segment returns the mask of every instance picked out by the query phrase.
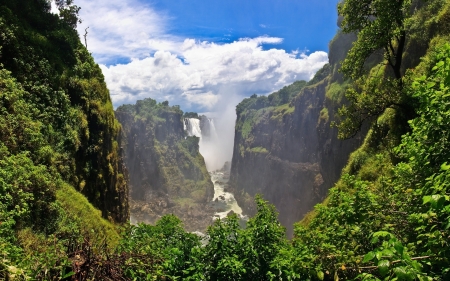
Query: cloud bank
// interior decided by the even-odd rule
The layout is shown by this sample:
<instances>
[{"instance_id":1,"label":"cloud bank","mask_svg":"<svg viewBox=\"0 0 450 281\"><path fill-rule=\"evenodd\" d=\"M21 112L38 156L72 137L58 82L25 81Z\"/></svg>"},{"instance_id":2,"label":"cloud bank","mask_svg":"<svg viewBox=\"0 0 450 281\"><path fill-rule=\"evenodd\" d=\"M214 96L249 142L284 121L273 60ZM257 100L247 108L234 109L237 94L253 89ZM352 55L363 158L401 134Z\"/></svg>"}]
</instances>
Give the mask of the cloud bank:
<instances>
[{"instance_id":1,"label":"cloud bank","mask_svg":"<svg viewBox=\"0 0 450 281\"><path fill-rule=\"evenodd\" d=\"M254 93L263 94L272 92L297 80L309 80L327 61L327 54L323 52L316 52L308 56L303 54L298 58L294 55L278 49L263 50L260 44L277 42L282 39L269 37L258 37L260 38L244 39L228 44L216 44L212 42L199 42L192 39L186 39L180 49L180 56L169 51L158 50L151 56L141 59L133 59L130 63L107 66L101 66L112 95L115 104L132 103L137 99L141 99L150 96L158 100L169 100L170 104L178 104L185 108L197 108L204 111L217 110L218 103L229 95L234 94L245 97Z\"/></svg>"}]
</instances>

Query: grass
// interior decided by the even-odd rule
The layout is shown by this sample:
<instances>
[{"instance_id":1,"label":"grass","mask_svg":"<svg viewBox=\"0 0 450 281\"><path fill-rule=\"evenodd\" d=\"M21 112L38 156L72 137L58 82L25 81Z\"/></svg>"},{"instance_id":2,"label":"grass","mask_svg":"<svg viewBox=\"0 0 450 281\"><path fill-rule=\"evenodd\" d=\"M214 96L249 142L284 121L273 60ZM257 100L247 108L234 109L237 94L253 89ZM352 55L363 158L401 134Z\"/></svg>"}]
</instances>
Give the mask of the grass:
<instances>
[{"instance_id":1,"label":"grass","mask_svg":"<svg viewBox=\"0 0 450 281\"><path fill-rule=\"evenodd\" d=\"M117 245L119 240L119 235L116 226L110 222L102 218L101 211L97 209L91 204L89 202L85 196L78 192L71 186L69 184L63 183L61 187L57 191L56 196L58 201L63 209L69 217L77 221L82 231L94 234L93 236L99 240L98 242L105 240L109 246L113 247Z\"/></svg>"},{"instance_id":2,"label":"grass","mask_svg":"<svg viewBox=\"0 0 450 281\"><path fill-rule=\"evenodd\" d=\"M319 124L323 123L327 123L329 120L329 113L328 108L324 107L320 112L319 120Z\"/></svg>"},{"instance_id":3,"label":"grass","mask_svg":"<svg viewBox=\"0 0 450 281\"><path fill-rule=\"evenodd\" d=\"M273 111L271 118L273 120L282 121L284 116L287 115L292 114L295 110L295 106L291 106L290 103L286 103L275 108Z\"/></svg>"},{"instance_id":4,"label":"grass","mask_svg":"<svg viewBox=\"0 0 450 281\"><path fill-rule=\"evenodd\" d=\"M342 101L345 95L346 90L349 86L349 82L345 81L344 83L335 82L328 85L326 89L326 98L331 101L335 104L341 104Z\"/></svg>"}]
</instances>

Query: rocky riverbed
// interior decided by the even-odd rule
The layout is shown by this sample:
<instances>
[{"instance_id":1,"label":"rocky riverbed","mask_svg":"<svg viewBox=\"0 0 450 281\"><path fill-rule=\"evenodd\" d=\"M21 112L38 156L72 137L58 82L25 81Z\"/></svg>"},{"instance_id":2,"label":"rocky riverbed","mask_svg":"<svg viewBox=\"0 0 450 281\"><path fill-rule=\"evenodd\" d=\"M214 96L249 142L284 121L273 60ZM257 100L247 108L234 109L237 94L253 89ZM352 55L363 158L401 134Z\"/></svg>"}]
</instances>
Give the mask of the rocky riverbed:
<instances>
[{"instance_id":1,"label":"rocky riverbed","mask_svg":"<svg viewBox=\"0 0 450 281\"><path fill-rule=\"evenodd\" d=\"M189 201L179 202L170 199L166 196L162 194L154 194L148 197L144 200L130 200L130 212L131 214L130 221L133 225L139 222L144 222L150 224L155 224L164 214L174 214L183 221L186 230L192 232L196 231L205 232L208 226L212 224L213 220L219 218L225 218L228 214L235 213L245 222L246 217L242 215L242 211L235 199L232 193L228 192L228 188L229 172L225 170L218 170L209 173L214 184L214 195L213 200L205 204L191 202Z\"/></svg>"}]
</instances>

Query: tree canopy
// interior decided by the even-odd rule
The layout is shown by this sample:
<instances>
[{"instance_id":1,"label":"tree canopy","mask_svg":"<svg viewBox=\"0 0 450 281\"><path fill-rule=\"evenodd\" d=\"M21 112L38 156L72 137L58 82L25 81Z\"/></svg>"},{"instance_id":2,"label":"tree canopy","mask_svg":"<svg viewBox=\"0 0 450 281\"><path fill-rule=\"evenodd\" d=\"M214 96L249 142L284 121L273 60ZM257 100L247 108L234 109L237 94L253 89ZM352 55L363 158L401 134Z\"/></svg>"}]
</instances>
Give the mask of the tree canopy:
<instances>
[{"instance_id":1,"label":"tree canopy","mask_svg":"<svg viewBox=\"0 0 450 281\"><path fill-rule=\"evenodd\" d=\"M400 0L396 1L386 0L347 0L342 2L338 6L338 12L343 18L341 25L343 32L350 33L352 32L357 33L357 39L354 43L352 48L342 64L342 72L355 79L360 75L367 58L377 50L383 50L385 59L388 65L392 67L396 79L402 78L401 69L401 65L406 38L405 19L409 18L411 7L411 0Z\"/></svg>"}]
</instances>

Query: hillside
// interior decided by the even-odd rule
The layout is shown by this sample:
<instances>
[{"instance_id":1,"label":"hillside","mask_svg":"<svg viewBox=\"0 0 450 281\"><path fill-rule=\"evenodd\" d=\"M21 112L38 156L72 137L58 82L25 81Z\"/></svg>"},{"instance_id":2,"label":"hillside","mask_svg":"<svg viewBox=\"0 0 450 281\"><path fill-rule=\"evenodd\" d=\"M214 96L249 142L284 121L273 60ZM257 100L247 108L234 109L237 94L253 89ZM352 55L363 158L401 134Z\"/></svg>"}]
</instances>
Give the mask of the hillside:
<instances>
[{"instance_id":1,"label":"hillside","mask_svg":"<svg viewBox=\"0 0 450 281\"><path fill-rule=\"evenodd\" d=\"M115 118L108 90L99 67L79 40L75 27L77 22L77 7L61 1L61 17L50 13L50 3L40 0L0 1L0 256L0 280L5 278L5 267L26 269L28 277L39 278L49 278L57 271L64 272L65 268L60 261L69 242L79 241L83 235L96 243L102 240L112 246L118 243L119 236L114 225L127 222L129 217L127 174L119 151L121 126ZM55 254L49 257L49 251Z\"/></svg>"}]
</instances>

